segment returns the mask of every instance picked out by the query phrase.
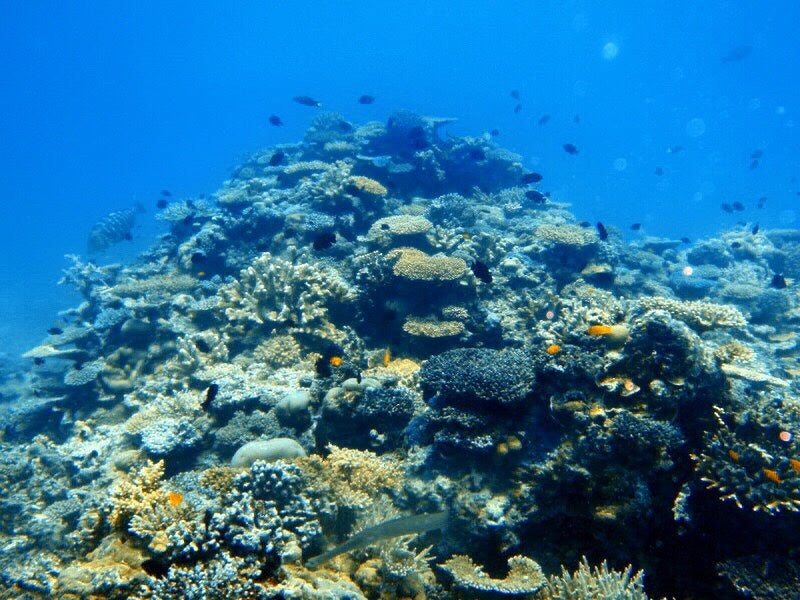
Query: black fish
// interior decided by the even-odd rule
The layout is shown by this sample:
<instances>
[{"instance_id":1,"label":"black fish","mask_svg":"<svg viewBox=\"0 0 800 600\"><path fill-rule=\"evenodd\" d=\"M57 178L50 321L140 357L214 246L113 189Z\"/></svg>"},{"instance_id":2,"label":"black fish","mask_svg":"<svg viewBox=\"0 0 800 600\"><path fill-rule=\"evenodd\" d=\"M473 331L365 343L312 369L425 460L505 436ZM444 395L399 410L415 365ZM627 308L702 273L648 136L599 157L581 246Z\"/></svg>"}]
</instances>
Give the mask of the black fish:
<instances>
[{"instance_id":1,"label":"black fish","mask_svg":"<svg viewBox=\"0 0 800 600\"><path fill-rule=\"evenodd\" d=\"M738 241L735 241L731 243L730 246L732 249L737 250L741 248L742 247L742 243Z\"/></svg>"},{"instance_id":2,"label":"black fish","mask_svg":"<svg viewBox=\"0 0 800 600\"><path fill-rule=\"evenodd\" d=\"M680 241L685 244L690 244L691 242L690 238L686 237L682 237L681 236Z\"/></svg>"},{"instance_id":3,"label":"black fish","mask_svg":"<svg viewBox=\"0 0 800 600\"><path fill-rule=\"evenodd\" d=\"M192 224L194 217L193 213L185 217L182 221L183 225L188 226Z\"/></svg>"},{"instance_id":4,"label":"black fish","mask_svg":"<svg viewBox=\"0 0 800 600\"><path fill-rule=\"evenodd\" d=\"M635 223L630 226L630 229L634 231L638 231L640 230L642 226L641 223Z\"/></svg>"},{"instance_id":5,"label":"black fish","mask_svg":"<svg viewBox=\"0 0 800 600\"><path fill-rule=\"evenodd\" d=\"M191 255L191 259L190 259L193 264L200 264L204 262L205 260L205 255L201 252L196 252Z\"/></svg>"},{"instance_id":6,"label":"black fish","mask_svg":"<svg viewBox=\"0 0 800 600\"><path fill-rule=\"evenodd\" d=\"M753 236L754 235L758 234L760 228L758 223L756 223L752 228L751 232Z\"/></svg>"},{"instance_id":7,"label":"black fish","mask_svg":"<svg viewBox=\"0 0 800 600\"><path fill-rule=\"evenodd\" d=\"M510 93L511 97L516 100L519 100L520 98L520 94L518 90L512 90Z\"/></svg>"},{"instance_id":8,"label":"black fish","mask_svg":"<svg viewBox=\"0 0 800 600\"><path fill-rule=\"evenodd\" d=\"M777 289L783 289L787 287L787 284L785 279L782 275L775 273L772 278L771 282L771 286Z\"/></svg>"},{"instance_id":9,"label":"black fish","mask_svg":"<svg viewBox=\"0 0 800 600\"><path fill-rule=\"evenodd\" d=\"M602 222L597 221L596 226L599 236L601 240L606 240L608 237L608 233L605 227L602 223Z\"/></svg>"},{"instance_id":10,"label":"black fish","mask_svg":"<svg viewBox=\"0 0 800 600\"><path fill-rule=\"evenodd\" d=\"M759 165L760 164L758 160L756 159L757 160L752 160L752 162L750 164L749 169L752 170L756 169Z\"/></svg>"},{"instance_id":11,"label":"black fish","mask_svg":"<svg viewBox=\"0 0 800 600\"><path fill-rule=\"evenodd\" d=\"M190 199L187 199L186 201L186 205L189 209L194 210L196 207L194 201Z\"/></svg>"},{"instance_id":12,"label":"black fish","mask_svg":"<svg viewBox=\"0 0 800 600\"><path fill-rule=\"evenodd\" d=\"M202 408L207 411L213 401L216 397L219 391L219 384L213 383L208 386L204 399L201 404Z\"/></svg>"},{"instance_id":13,"label":"black fish","mask_svg":"<svg viewBox=\"0 0 800 600\"><path fill-rule=\"evenodd\" d=\"M319 357L315 362L315 370L318 375L322 377L329 377L332 375L332 371L331 366L329 360L324 357Z\"/></svg>"},{"instance_id":14,"label":"black fish","mask_svg":"<svg viewBox=\"0 0 800 600\"><path fill-rule=\"evenodd\" d=\"M668 148L667 151L669 153L677 153L681 152L684 148L680 145L676 145Z\"/></svg>"},{"instance_id":15,"label":"black fish","mask_svg":"<svg viewBox=\"0 0 800 600\"><path fill-rule=\"evenodd\" d=\"M527 185L528 184L537 183L543 179L541 174L534 172L530 172L532 173L527 173L523 175L520 179L520 183Z\"/></svg>"},{"instance_id":16,"label":"black fish","mask_svg":"<svg viewBox=\"0 0 800 600\"><path fill-rule=\"evenodd\" d=\"M514 113L517 114L522 111L522 106L521 104L517 104L514 109Z\"/></svg>"},{"instance_id":17,"label":"black fish","mask_svg":"<svg viewBox=\"0 0 800 600\"><path fill-rule=\"evenodd\" d=\"M33 360L34 365L39 366L41 366L45 364L45 360L43 358L39 357L35 357Z\"/></svg>"},{"instance_id":18,"label":"black fish","mask_svg":"<svg viewBox=\"0 0 800 600\"><path fill-rule=\"evenodd\" d=\"M579 226L585 228L591 227L591 223L587 221L582 221L578 223Z\"/></svg>"},{"instance_id":19,"label":"black fish","mask_svg":"<svg viewBox=\"0 0 800 600\"><path fill-rule=\"evenodd\" d=\"M742 45L732 49L726 54L721 58L721 62L724 63L737 62L745 59L751 55L753 49L752 46L746 45Z\"/></svg>"},{"instance_id":20,"label":"black fish","mask_svg":"<svg viewBox=\"0 0 800 600\"><path fill-rule=\"evenodd\" d=\"M474 149L470 151L470 157L475 160L485 160L486 156L485 152L481 149Z\"/></svg>"},{"instance_id":21,"label":"black fish","mask_svg":"<svg viewBox=\"0 0 800 600\"><path fill-rule=\"evenodd\" d=\"M723 211L727 213L733 213L734 211L733 207L729 204L728 203L724 203L720 205L720 206Z\"/></svg>"},{"instance_id":22,"label":"black fish","mask_svg":"<svg viewBox=\"0 0 800 600\"><path fill-rule=\"evenodd\" d=\"M333 232L323 232L315 237L313 241L313 249L319 251L324 250L330 248L336 241L336 234Z\"/></svg>"},{"instance_id":23,"label":"black fish","mask_svg":"<svg viewBox=\"0 0 800 600\"><path fill-rule=\"evenodd\" d=\"M131 241L133 239L132 236L131 232L127 232L123 235L123 239L127 241Z\"/></svg>"},{"instance_id":24,"label":"black fish","mask_svg":"<svg viewBox=\"0 0 800 600\"><path fill-rule=\"evenodd\" d=\"M340 121L338 125L340 130L344 132L349 132L353 130L353 125L346 121Z\"/></svg>"},{"instance_id":25,"label":"black fish","mask_svg":"<svg viewBox=\"0 0 800 600\"><path fill-rule=\"evenodd\" d=\"M538 119L537 124L539 125L543 125L550 121L550 114L546 114L544 115Z\"/></svg>"},{"instance_id":26,"label":"black fish","mask_svg":"<svg viewBox=\"0 0 800 600\"><path fill-rule=\"evenodd\" d=\"M732 208L737 211L745 211L745 207L741 202L737 201L736 201L732 203Z\"/></svg>"},{"instance_id":27,"label":"black fish","mask_svg":"<svg viewBox=\"0 0 800 600\"><path fill-rule=\"evenodd\" d=\"M570 143L567 143L563 145L563 147L564 151L572 155L577 155L579 152L578 148L574 145Z\"/></svg>"},{"instance_id":28,"label":"black fish","mask_svg":"<svg viewBox=\"0 0 800 600\"><path fill-rule=\"evenodd\" d=\"M201 338L199 338L193 341L198 350L204 353L209 353L210 349L209 345Z\"/></svg>"},{"instance_id":29,"label":"black fish","mask_svg":"<svg viewBox=\"0 0 800 600\"><path fill-rule=\"evenodd\" d=\"M758 209L762 209L766 206L765 205L767 199L766 197L762 197L758 199L757 203L757 207Z\"/></svg>"},{"instance_id":30,"label":"black fish","mask_svg":"<svg viewBox=\"0 0 800 600\"><path fill-rule=\"evenodd\" d=\"M268 162L269 166L277 166L283 163L285 159L286 155L283 151L276 151L271 157Z\"/></svg>"},{"instance_id":31,"label":"black fish","mask_svg":"<svg viewBox=\"0 0 800 600\"><path fill-rule=\"evenodd\" d=\"M63 329L54 326L54 327L49 328L47 331L48 334L53 335L59 335L63 334Z\"/></svg>"},{"instance_id":32,"label":"black fish","mask_svg":"<svg viewBox=\"0 0 800 600\"><path fill-rule=\"evenodd\" d=\"M161 190L161 195L167 197L171 197L172 195L170 191L165 189Z\"/></svg>"},{"instance_id":33,"label":"black fish","mask_svg":"<svg viewBox=\"0 0 800 600\"><path fill-rule=\"evenodd\" d=\"M495 128L490 131L490 135L494 137L496 137L500 135L500 130Z\"/></svg>"},{"instance_id":34,"label":"black fish","mask_svg":"<svg viewBox=\"0 0 800 600\"><path fill-rule=\"evenodd\" d=\"M759 149L755 149L757 150L752 151L750 155L751 160L752 159L758 159L762 158L763 154L763 150Z\"/></svg>"},{"instance_id":35,"label":"black fish","mask_svg":"<svg viewBox=\"0 0 800 600\"><path fill-rule=\"evenodd\" d=\"M525 193L526 198L532 201L537 204L543 204L547 202L546 196L537 190L527 190Z\"/></svg>"},{"instance_id":36,"label":"black fish","mask_svg":"<svg viewBox=\"0 0 800 600\"><path fill-rule=\"evenodd\" d=\"M430 145L426 137L425 129L421 126L414 126L408 132L407 136L413 148L419 150L429 147Z\"/></svg>"},{"instance_id":37,"label":"black fish","mask_svg":"<svg viewBox=\"0 0 800 600\"><path fill-rule=\"evenodd\" d=\"M297 103L305 106L314 107L318 107L322 104L309 96L297 96L292 99Z\"/></svg>"},{"instance_id":38,"label":"black fish","mask_svg":"<svg viewBox=\"0 0 800 600\"><path fill-rule=\"evenodd\" d=\"M271 115L268 120L271 125L276 126L281 126L284 124L283 123L280 117L276 115Z\"/></svg>"},{"instance_id":39,"label":"black fish","mask_svg":"<svg viewBox=\"0 0 800 600\"><path fill-rule=\"evenodd\" d=\"M664 173L664 172L663 168L659 166L660 167L656 167L654 171L654 174L658 176L662 176Z\"/></svg>"},{"instance_id":40,"label":"black fish","mask_svg":"<svg viewBox=\"0 0 800 600\"><path fill-rule=\"evenodd\" d=\"M374 103L375 99L373 96L369 95L363 95L359 97L358 102L363 105L366 105Z\"/></svg>"},{"instance_id":41,"label":"black fish","mask_svg":"<svg viewBox=\"0 0 800 600\"><path fill-rule=\"evenodd\" d=\"M484 283L488 284L492 283L493 278L486 264L480 261L476 261L471 265L471 269L476 278L480 279Z\"/></svg>"},{"instance_id":42,"label":"black fish","mask_svg":"<svg viewBox=\"0 0 800 600\"><path fill-rule=\"evenodd\" d=\"M162 198L161 198L157 200L156 205L158 209L164 209L167 207L168 203L166 199Z\"/></svg>"}]
</instances>

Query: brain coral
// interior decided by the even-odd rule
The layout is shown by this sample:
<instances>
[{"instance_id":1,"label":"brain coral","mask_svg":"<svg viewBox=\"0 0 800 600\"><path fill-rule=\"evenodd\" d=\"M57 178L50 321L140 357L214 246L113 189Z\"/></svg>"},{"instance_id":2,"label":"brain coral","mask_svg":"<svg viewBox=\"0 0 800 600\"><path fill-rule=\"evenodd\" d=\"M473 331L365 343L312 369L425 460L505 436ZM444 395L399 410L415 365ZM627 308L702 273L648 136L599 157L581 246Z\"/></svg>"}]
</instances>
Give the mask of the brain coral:
<instances>
[{"instance_id":1,"label":"brain coral","mask_svg":"<svg viewBox=\"0 0 800 600\"><path fill-rule=\"evenodd\" d=\"M421 251L411 248L403 248L390 251L387 255L387 259L394 260L393 271L396 276L411 280L426 281L451 281L457 279L466 272L467 268L466 262L460 258L441 256L431 256Z\"/></svg>"}]
</instances>

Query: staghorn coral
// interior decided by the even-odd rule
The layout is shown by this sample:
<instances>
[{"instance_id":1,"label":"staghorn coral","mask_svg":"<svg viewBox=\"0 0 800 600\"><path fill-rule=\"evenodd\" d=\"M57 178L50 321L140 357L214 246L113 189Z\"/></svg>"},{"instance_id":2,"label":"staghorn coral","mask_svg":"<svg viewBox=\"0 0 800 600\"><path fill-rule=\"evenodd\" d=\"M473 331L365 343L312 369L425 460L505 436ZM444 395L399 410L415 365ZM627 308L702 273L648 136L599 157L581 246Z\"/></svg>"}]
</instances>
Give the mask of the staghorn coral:
<instances>
[{"instance_id":1,"label":"staghorn coral","mask_svg":"<svg viewBox=\"0 0 800 600\"><path fill-rule=\"evenodd\" d=\"M553 600L649 600L644 590L643 580L644 572L633 574L631 565L621 572L609 570L605 561L598 567L590 568L585 556L579 565L578 570L571 574L562 566L562 575L550 577L547 582L547 592Z\"/></svg>"},{"instance_id":2,"label":"staghorn coral","mask_svg":"<svg viewBox=\"0 0 800 600\"><path fill-rule=\"evenodd\" d=\"M413 281L452 281L457 279L467 271L466 262L460 258L441 256L431 256L421 251L411 248L403 248L389 251L385 257L394 263L392 268L395 275Z\"/></svg>"},{"instance_id":3,"label":"staghorn coral","mask_svg":"<svg viewBox=\"0 0 800 600\"><path fill-rule=\"evenodd\" d=\"M547 584L547 580L540 566L530 558L523 556L514 556L508 559L509 570L507 576L503 579L492 578L484 572L482 567L475 564L470 557L463 555L455 555L438 566L453 577L455 587L467 590L481 592L492 592L506 596L522 596L537 593Z\"/></svg>"}]
</instances>

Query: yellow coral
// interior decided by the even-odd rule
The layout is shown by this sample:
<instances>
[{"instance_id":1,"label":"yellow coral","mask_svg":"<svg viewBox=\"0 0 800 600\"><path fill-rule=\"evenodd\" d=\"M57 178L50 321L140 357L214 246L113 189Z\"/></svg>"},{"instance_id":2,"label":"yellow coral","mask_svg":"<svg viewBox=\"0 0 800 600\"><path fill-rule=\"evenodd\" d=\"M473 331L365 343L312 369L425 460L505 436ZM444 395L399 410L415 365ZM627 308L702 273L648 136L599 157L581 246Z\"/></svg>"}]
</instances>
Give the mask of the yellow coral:
<instances>
[{"instance_id":1,"label":"yellow coral","mask_svg":"<svg viewBox=\"0 0 800 600\"><path fill-rule=\"evenodd\" d=\"M374 196L385 196L387 193L387 189L379 182L364 176L352 176L347 180L347 184L357 192L363 194Z\"/></svg>"},{"instance_id":2,"label":"yellow coral","mask_svg":"<svg viewBox=\"0 0 800 600\"><path fill-rule=\"evenodd\" d=\"M401 248L388 252L386 257L389 261L394 260L393 271L396 276L412 280L427 281L451 281L457 279L466 272L467 268L466 262L461 258L441 256L431 256L421 251L411 248Z\"/></svg>"}]
</instances>

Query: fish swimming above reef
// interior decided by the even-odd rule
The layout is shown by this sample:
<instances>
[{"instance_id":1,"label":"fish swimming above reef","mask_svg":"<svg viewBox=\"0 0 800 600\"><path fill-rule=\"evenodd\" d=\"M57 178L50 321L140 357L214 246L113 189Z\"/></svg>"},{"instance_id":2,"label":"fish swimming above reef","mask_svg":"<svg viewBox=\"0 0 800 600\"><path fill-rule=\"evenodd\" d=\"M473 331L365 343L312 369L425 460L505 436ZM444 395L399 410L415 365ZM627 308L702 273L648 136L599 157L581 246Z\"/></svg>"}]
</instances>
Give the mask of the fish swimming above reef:
<instances>
[{"instance_id":1,"label":"fish swimming above reef","mask_svg":"<svg viewBox=\"0 0 800 600\"><path fill-rule=\"evenodd\" d=\"M106 250L124 240L132 240L131 230L135 224L136 215L145 209L138 203L133 207L111 212L94 225L90 231L88 239L88 252L94 253Z\"/></svg>"},{"instance_id":2,"label":"fish swimming above reef","mask_svg":"<svg viewBox=\"0 0 800 600\"><path fill-rule=\"evenodd\" d=\"M596 224L596 226L599 236L601 240L604 240L608 239L608 233L603 223L598 221Z\"/></svg>"},{"instance_id":3,"label":"fish swimming above reef","mask_svg":"<svg viewBox=\"0 0 800 600\"><path fill-rule=\"evenodd\" d=\"M547 200L546 196L537 190L527 190L525 193L525 197L529 200L536 204L544 204Z\"/></svg>"},{"instance_id":4,"label":"fish swimming above reef","mask_svg":"<svg viewBox=\"0 0 800 600\"><path fill-rule=\"evenodd\" d=\"M533 183L539 183L543 178L541 174L534 172L530 172L532 173L527 173L523 175L520 179L520 183L525 185Z\"/></svg>"},{"instance_id":5,"label":"fish swimming above reef","mask_svg":"<svg viewBox=\"0 0 800 600\"><path fill-rule=\"evenodd\" d=\"M574 144L570 143L565 143L567 144L563 144L563 147L564 151L571 155L577 155L579 152L579 150Z\"/></svg>"},{"instance_id":6,"label":"fish swimming above reef","mask_svg":"<svg viewBox=\"0 0 800 600\"><path fill-rule=\"evenodd\" d=\"M480 261L476 261L471 264L471 269L476 278L487 284L493 283L493 278L489 269L487 265Z\"/></svg>"},{"instance_id":7,"label":"fish swimming above reef","mask_svg":"<svg viewBox=\"0 0 800 600\"><path fill-rule=\"evenodd\" d=\"M539 125L543 125L550 121L550 114L546 114L544 115L538 119L537 124Z\"/></svg>"},{"instance_id":8,"label":"fish swimming above reef","mask_svg":"<svg viewBox=\"0 0 800 600\"><path fill-rule=\"evenodd\" d=\"M321 106L321 102L318 101L309 96L300 95L302 96L296 96L292 99L297 103L306 106L313 107L317 107Z\"/></svg>"},{"instance_id":9,"label":"fish swimming above reef","mask_svg":"<svg viewBox=\"0 0 800 600\"><path fill-rule=\"evenodd\" d=\"M635 231L639 231L641 228L641 223L635 223L630 226L631 231L632 230Z\"/></svg>"},{"instance_id":10,"label":"fish swimming above reef","mask_svg":"<svg viewBox=\"0 0 800 600\"><path fill-rule=\"evenodd\" d=\"M281 165L284 161L286 157L285 153L279 150L273 154L270 158L268 162L269 166L277 166Z\"/></svg>"},{"instance_id":11,"label":"fish swimming above reef","mask_svg":"<svg viewBox=\"0 0 800 600\"><path fill-rule=\"evenodd\" d=\"M330 231L321 233L314 238L313 243L313 249L319 251L331 248L336 241L336 234Z\"/></svg>"},{"instance_id":12,"label":"fish swimming above reef","mask_svg":"<svg viewBox=\"0 0 800 600\"><path fill-rule=\"evenodd\" d=\"M358 102L363 105L366 105L373 104L375 100L375 97L370 95L363 95L359 97Z\"/></svg>"},{"instance_id":13,"label":"fish swimming above reef","mask_svg":"<svg viewBox=\"0 0 800 600\"><path fill-rule=\"evenodd\" d=\"M273 114L269 117L268 121L271 125L276 126L281 126L284 124L279 116Z\"/></svg>"},{"instance_id":14,"label":"fish swimming above reef","mask_svg":"<svg viewBox=\"0 0 800 600\"><path fill-rule=\"evenodd\" d=\"M723 211L730 214L734 212L734 210L732 206L728 203L724 203L720 205L720 206Z\"/></svg>"},{"instance_id":15,"label":"fish swimming above reef","mask_svg":"<svg viewBox=\"0 0 800 600\"><path fill-rule=\"evenodd\" d=\"M781 274L775 273L772 278L770 285L774 288L779 289L784 289L787 287L787 283L785 279Z\"/></svg>"}]
</instances>

